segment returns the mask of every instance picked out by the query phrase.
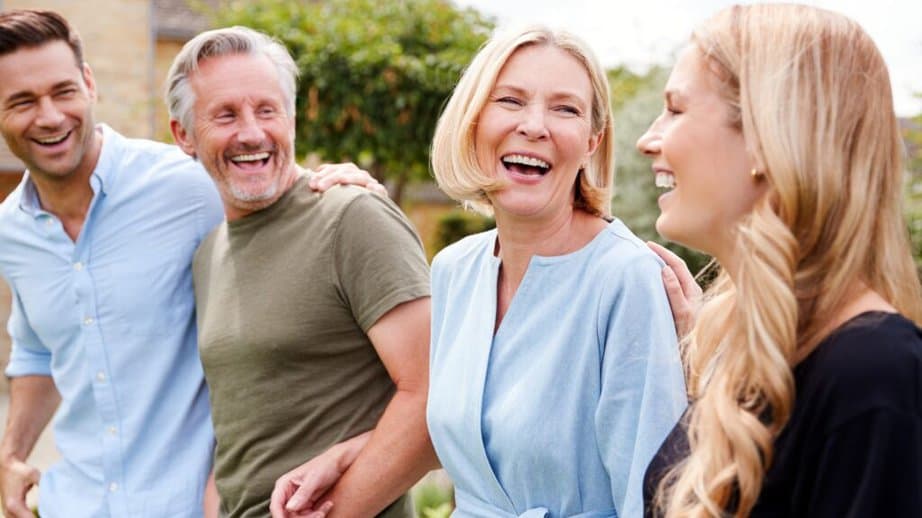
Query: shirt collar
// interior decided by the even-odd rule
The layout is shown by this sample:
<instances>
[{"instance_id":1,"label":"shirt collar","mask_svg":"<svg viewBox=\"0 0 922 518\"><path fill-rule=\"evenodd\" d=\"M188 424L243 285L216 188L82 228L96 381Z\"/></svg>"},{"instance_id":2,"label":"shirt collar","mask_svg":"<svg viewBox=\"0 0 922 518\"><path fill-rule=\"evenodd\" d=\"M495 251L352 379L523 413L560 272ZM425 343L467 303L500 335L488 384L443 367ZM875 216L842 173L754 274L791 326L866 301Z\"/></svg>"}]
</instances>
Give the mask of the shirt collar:
<instances>
[{"instance_id":1,"label":"shirt collar","mask_svg":"<svg viewBox=\"0 0 922 518\"><path fill-rule=\"evenodd\" d=\"M110 164L114 161L113 141L121 137L113 129L104 123L99 123L96 127L102 131L103 139L99 159L89 180L95 196L106 193L108 188L114 180L117 172ZM20 208L24 211L35 216L45 213L41 206L37 191L28 170L26 170L23 191L20 202Z\"/></svg>"}]
</instances>

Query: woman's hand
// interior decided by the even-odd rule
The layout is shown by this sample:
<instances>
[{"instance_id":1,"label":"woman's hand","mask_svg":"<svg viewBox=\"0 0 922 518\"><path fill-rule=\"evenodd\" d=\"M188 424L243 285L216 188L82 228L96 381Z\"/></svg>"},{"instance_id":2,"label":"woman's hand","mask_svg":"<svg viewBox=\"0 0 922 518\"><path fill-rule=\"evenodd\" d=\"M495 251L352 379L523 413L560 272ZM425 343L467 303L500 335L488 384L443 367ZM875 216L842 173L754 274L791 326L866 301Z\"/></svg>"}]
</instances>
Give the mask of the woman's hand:
<instances>
[{"instance_id":1,"label":"woman's hand","mask_svg":"<svg viewBox=\"0 0 922 518\"><path fill-rule=\"evenodd\" d=\"M694 325L698 311L701 305L702 291L684 261L678 256L664 247L656 243L648 241L647 246L660 257L666 264L662 271L662 277L675 322L677 335L680 340L688 335Z\"/></svg>"}]
</instances>

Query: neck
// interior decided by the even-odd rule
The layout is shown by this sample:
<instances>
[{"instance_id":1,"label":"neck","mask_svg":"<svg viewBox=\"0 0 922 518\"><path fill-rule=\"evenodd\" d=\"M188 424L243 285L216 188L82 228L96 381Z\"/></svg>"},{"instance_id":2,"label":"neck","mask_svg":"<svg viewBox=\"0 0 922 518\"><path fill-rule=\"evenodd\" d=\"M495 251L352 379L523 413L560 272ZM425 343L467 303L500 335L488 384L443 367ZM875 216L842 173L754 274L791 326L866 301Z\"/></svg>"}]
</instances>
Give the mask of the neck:
<instances>
[{"instance_id":1,"label":"neck","mask_svg":"<svg viewBox=\"0 0 922 518\"><path fill-rule=\"evenodd\" d=\"M87 149L83 159L73 172L64 176L55 176L38 171L30 172L30 177L35 187L42 208L60 219L68 235L75 241L80 232L94 194L90 182L90 178L99 160L103 139L100 131L93 131L93 141Z\"/></svg>"}]
</instances>

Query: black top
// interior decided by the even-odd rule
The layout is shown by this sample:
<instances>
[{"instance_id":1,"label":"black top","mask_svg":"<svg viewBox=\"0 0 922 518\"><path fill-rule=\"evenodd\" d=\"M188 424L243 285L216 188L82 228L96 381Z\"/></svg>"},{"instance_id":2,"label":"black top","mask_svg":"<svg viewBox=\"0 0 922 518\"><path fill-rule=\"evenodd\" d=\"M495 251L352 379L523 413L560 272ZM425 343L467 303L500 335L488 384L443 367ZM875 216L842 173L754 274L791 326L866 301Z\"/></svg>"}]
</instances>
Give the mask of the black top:
<instances>
[{"instance_id":1,"label":"black top","mask_svg":"<svg viewBox=\"0 0 922 518\"><path fill-rule=\"evenodd\" d=\"M776 440L773 463L765 476L762 490L751 517L922 517L922 330L899 314L868 312L853 318L824 339L810 355L794 368L796 395L791 418ZM678 425L667 438L647 469L644 487L646 516L654 516L652 505L653 493L668 468L688 453L687 438L682 426Z\"/></svg>"}]
</instances>

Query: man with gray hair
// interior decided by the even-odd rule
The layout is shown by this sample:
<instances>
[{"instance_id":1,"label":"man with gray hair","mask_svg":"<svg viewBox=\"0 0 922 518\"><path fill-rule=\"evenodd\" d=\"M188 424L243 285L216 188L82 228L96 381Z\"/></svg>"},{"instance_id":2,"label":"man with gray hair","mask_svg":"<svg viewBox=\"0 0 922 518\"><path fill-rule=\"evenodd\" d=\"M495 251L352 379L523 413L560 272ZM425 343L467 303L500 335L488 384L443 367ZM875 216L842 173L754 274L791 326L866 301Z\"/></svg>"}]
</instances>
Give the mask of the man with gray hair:
<instances>
[{"instance_id":1,"label":"man with gray hair","mask_svg":"<svg viewBox=\"0 0 922 518\"><path fill-rule=\"evenodd\" d=\"M215 474L223 514L232 517L266 516L277 478L326 451L346 451L351 464L324 499L333 502L333 516L413 516L402 494L435 463L425 424L425 403L428 381L429 300L428 269L418 237L400 210L390 201L353 187L335 188L320 196L308 187L308 174L294 163L294 103L296 66L285 48L264 34L240 26L205 32L188 42L173 62L167 81L172 134L182 150L201 161L219 189L227 220L206 237L196 253L193 268L201 358L209 388L216 441ZM273 500L273 515L287 516L295 502L286 507ZM284 494L301 482L289 476L276 491Z\"/></svg>"}]
</instances>

